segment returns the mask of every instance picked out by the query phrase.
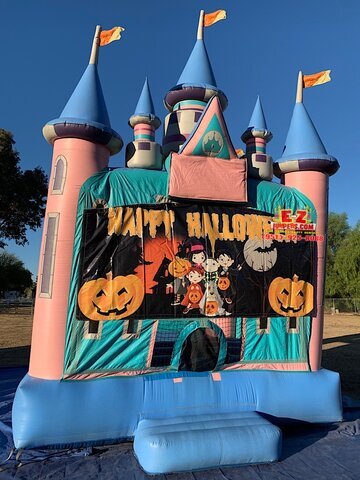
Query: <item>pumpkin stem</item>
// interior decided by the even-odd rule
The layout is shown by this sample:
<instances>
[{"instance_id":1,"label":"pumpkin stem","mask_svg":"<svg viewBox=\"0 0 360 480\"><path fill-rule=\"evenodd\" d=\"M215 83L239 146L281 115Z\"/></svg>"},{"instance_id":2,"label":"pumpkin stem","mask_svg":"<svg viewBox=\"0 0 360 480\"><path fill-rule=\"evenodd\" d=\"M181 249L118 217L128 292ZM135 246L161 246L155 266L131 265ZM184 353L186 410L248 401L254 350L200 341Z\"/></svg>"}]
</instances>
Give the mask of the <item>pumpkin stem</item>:
<instances>
[{"instance_id":1,"label":"pumpkin stem","mask_svg":"<svg viewBox=\"0 0 360 480\"><path fill-rule=\"evenodd\" d=\"M293 282L298 282L299 278L295 273L293 276Z\"/></svg>"},{"instance_id":2,"label":"pumpkin stem","mask_svg":"<svg viewBox=\"0 0 360 480\"><path fill-rule=\"evenodd\" d=\"M113 279L113 272L110 270L106 275L107 280L110 281Z\"/></svg>"}]
</instances>

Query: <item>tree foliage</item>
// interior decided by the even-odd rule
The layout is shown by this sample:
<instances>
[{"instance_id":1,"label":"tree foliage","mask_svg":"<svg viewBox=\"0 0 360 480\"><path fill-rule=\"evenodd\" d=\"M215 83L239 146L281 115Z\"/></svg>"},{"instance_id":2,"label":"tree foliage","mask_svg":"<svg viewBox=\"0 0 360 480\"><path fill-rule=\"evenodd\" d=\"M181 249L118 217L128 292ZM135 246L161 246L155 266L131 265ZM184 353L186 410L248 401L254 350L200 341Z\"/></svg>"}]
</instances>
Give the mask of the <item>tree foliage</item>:
<instances>
[{"instance_id":1,"label":"tree foliage","mask_svg":"<svg viewBox=\"0 0 360 480\"><path fill-rule=\"evenodd\" d=\"M342 242L351 229L348 223L347 213L339 213L330 212L328 220L328 248L331 254L335 255Z\"/></svg>"},{"instance_id":2,"label":"tree foliage","mask_svg":"<svg viewBox=\"0 0 360 480\"><path fill-rule=\"evenodd\" d=\"M16 256L5 251L0 254L0 292L3 292L7 290L17 290L23 292L27 288L33 288L33 283L31 273L30 271L26 269L22 261L17 258Z\"/></svg>"},{"instance_id":3,"label":"tree foliage","mask_svg":"<svg viewBox=\"0 0 360 480\"><path fill-rule=\"evenodd\" d=\"M360 222L353 229L349 226L346 213L337 214L332 212L329 214L328 231L327 258L326 273L325 295L329 297L348 298L360 298Z\"/></svg>"},{"instance_id":4,"label":"tree foliage","mask_svg":"<svg viewBox=\"0 0 360 480\"><path fill-rule=\"evenodd\" d=\"M20 245L27 243L26 232L27 228L34 230L41 226L41 222L44 214L47 189L47 177L41 168L37 167L32 170L22 171L19 165L20 159L18 152L14 148L15 142L11 133L0 128L0 243L0 248L6 247L6 240L13 240Z\"/></svg>"},{"instance_id":5,"label":"tree foliage","mask_svg":"<svg viewBox=\"0 0 360 480\"><path fill-rule=\"evenodd\" d=\"M342 297L360 298L360 223L358 223L356 227L348 233L342 242L337 251L334 263L334 273L338 280L338 289Z\"/></svg>"}]
</instances>

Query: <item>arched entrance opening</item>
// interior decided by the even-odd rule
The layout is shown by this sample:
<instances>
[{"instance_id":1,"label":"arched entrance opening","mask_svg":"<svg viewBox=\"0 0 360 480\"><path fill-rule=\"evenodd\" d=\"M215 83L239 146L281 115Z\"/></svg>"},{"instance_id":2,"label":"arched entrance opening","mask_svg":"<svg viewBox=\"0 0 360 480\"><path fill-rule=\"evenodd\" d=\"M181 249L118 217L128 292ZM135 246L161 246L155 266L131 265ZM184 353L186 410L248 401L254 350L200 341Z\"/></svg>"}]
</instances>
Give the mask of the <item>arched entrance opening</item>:
<instances>
[{"instance_id":1,"label":"arched entrance opening","mask_svg":"<svg viewBox=\"0 0 360 480\"><path fill-rule=\"evenodd\" d=\"M196 320L185 327L180 334L175 344L171 364L171 368L180 371L194 371L199 372L216 370L222 366L226 357L227 348L225 336L220 328L215 324L208 320Z\"/></svg>"},{"instance_id":2,"label":"arched entrance opening","mask_svg":"<svg viewBox=\"0 0 360 480\"><path fill-rule=\"evenodd\" d=\"M182 346L179 364L179 371L183 370L188 371L210 371L214 370L217 364L220 348L220 340L216 333L211 328L198 328L188 335Z\"/></svg>"}]
</instances>

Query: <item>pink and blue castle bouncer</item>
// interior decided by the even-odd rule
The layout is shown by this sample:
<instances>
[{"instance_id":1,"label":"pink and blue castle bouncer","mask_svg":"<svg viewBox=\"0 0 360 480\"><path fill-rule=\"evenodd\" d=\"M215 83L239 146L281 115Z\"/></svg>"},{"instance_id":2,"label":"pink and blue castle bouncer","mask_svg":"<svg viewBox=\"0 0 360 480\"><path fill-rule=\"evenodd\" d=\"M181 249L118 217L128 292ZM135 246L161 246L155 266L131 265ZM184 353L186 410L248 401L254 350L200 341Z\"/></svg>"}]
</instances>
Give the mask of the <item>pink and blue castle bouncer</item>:
<instances>
[{"instance_id":1,"label":"pink and blue castle bouncer","mask_svg":"<svg viewBox=\"0 0 360 480\"><path fill-rule=\"evenodd\" d=\"M90 62L59 118L46 123L43 134L54 149L40 259L29 372L17 389L13 410L13 433L16 448L100 445L133 439L135 455L144 470L152 474L245 464L278 461L281 451L280 421L335 422L342 418L339 374L321 368L324 279L329 177L339 169L338 161L328 154L302 102L303 77L300 72L297 97L282 157L275 163L265 149L272 138L258 97L247 130L241 135L247 151L234 150L223 114L229 100L217 86L203 39L203 15L201 11L196 44L176 85L165 94L164 103L169 112L164 121L164 133L161 147L154 138L161 121L155 113L147 79L129 124L134 129L134 140L126 147L126 168L108 169L109 156L118 153L123 146L122 137L111 128L97 70L100 27L96 29ZM272 182L274 174L282 183Z\"/></svg>"}]
</instances>

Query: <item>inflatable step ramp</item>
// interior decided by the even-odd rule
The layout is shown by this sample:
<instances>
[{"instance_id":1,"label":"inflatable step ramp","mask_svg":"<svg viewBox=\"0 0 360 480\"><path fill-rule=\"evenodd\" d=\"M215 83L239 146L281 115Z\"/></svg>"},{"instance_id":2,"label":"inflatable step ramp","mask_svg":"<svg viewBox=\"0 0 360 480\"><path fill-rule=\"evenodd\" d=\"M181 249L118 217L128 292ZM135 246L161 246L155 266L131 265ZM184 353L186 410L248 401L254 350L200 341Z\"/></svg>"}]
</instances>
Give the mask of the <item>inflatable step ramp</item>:
<instances>
[{"instance_id":1,"label":"inflatable step ramp","mask_svg":"<svg viewBox=\"0 0 360 480\"><path fill-rule=\"evenodd\" d=\"M144 471L149 474L160 474L214 468L224 466L234 466L248 464L270 463L278 460L281 452L281 430L257 413L252 411L232 413L184 416L164 419L144 419L139 422L134 438L134 449L136 457Z\"/></svg>"}]
</instances>

